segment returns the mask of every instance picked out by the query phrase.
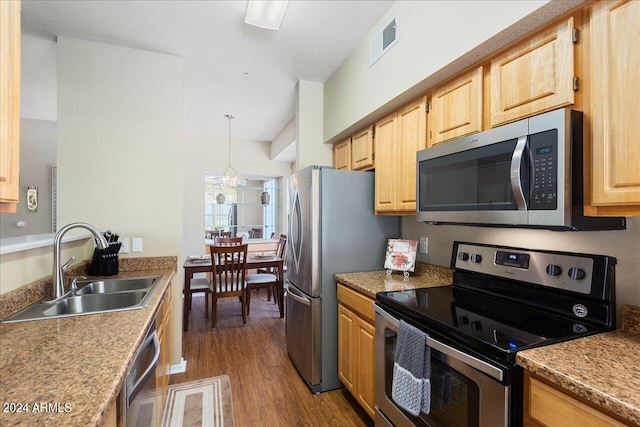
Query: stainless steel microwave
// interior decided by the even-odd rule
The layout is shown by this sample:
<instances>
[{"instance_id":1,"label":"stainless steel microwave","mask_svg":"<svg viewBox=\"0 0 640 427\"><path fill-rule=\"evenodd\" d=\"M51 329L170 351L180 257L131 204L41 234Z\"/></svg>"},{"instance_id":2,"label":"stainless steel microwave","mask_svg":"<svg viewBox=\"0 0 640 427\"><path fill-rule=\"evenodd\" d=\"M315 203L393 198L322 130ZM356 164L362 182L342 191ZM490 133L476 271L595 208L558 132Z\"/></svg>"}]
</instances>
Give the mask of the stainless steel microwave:
<instances>
[{"instance_id":1,"label":"stainless steel microwave","mask_svg":"<svg viewBox=\"0 0 640 427\"><path fill-rule=\"evenodd\" d=\"M471 225L544 228L559 230L599 230L626 229L625 217L587 217L583 215L582 113L565 107L425 149L417 152L417 220L435 224L448 223Z\"/></svg>"}]
</instances>

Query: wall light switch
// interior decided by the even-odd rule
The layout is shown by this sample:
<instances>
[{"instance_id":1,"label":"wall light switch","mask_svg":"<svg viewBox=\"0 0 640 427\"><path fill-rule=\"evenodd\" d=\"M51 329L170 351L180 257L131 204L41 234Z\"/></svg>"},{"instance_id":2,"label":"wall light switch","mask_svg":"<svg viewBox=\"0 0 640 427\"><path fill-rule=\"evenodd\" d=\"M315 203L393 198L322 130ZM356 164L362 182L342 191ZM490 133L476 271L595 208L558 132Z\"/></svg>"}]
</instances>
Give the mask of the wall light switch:
<instances>
[{"instance_id":1,"label":"wall light switch","mask_svg":"<svg viewBox=\"0 0 640 427\"><path fill-rule=\"evenodd\" d=\"M120 249L118 253L120 254L124 254L129 253L129 238L120 238L121 245Z\"/></svg>"},{"instance_id":2,"label":"wall light switch","mask_svg":"<svg viewBox=\"0 0 640 427\"><path fill-rule=\"evenodd\" d=\"M428 254L428 237L420 237L419 244L419 252L422 254Z\"/></svg>"},{"instance_id":3,"label":"wall light switch","mask_svg":"<svg viewBox=\"0 0 640 427\"><path fill-rule=\"evenodd\" d=\"M132 252L142 252L143 250L143 238L132 238Z\"/></svg>"}]
</instances>

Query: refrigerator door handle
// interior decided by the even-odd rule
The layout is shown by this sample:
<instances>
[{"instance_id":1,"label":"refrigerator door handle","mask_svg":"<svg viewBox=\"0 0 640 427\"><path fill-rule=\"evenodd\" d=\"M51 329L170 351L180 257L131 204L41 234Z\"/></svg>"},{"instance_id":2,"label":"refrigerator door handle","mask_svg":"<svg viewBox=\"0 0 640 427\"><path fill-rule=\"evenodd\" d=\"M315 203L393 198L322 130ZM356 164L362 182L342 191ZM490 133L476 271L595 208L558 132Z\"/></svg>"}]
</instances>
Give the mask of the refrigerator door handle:
<instances>
[{"instance_id":1,"label":"refrigerator door handle","mask_svg":"<svg viewBox=\"0 0 640 427\"><path fill-rule=\"evenodd\" d=\"M301 256L302 246L302 237L304 235L301 204L297 185L294 190L292 201L290 229L290 238L292 254L296 272L298 271Z\"/></svg>"},{"instance_id":2,"label":"refrigerator door handle","mask_svg":"<svg viewBox=\"0 0 640 427\"><path fill-rule=\"evenodd\" d=\"M287 286L287 297L289 297L294 300L307 306L311 306L311 300L305 296L304 296L292 291L294 287L290 286Z\"/></svg>"}]
</instances>

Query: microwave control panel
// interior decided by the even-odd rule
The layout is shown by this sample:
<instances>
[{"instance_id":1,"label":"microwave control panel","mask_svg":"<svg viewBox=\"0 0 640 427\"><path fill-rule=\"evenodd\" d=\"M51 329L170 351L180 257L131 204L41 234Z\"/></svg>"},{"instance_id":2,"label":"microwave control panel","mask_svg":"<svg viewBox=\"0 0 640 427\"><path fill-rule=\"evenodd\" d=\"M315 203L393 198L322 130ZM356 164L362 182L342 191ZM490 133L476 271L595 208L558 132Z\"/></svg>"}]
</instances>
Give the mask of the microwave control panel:
<instances>
[{"instance_id":1,"label":"microwave control panel","mask_svg":"<svg viewBox=\"0 0 640 427\"><path fill-rule=\"evenodd\" d=\"M558 149L557 145L558 137L558 129L551 130L531 135L529 141L529 147L531 159L532 177L531 187L529 201L529 210L556 210L558 202Z\"/></svg>"}]
</instances>

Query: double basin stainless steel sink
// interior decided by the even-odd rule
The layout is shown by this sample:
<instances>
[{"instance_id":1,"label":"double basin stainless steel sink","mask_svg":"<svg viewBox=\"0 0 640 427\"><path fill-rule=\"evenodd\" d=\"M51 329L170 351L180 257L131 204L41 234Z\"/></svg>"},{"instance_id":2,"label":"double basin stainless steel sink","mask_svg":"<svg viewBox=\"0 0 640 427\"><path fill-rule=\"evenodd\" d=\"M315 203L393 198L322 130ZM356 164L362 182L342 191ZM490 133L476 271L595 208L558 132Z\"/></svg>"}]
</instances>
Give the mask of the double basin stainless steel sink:
<instances>
[{"instance_id":1,"label":"double basin stainless steel sink","mask_svg":"<svg viewBox=\"0 0 640 427\"><path fill-rule=\"evenodd\" d=\"M159 282L160 276L147 277L77 281L77 289L70 291L57 301L49 301L43 300L33 304L9 317L2 320L4 323L82 315L138 309L147 305L154 293Z\"/></svg>"}]
</instances>

